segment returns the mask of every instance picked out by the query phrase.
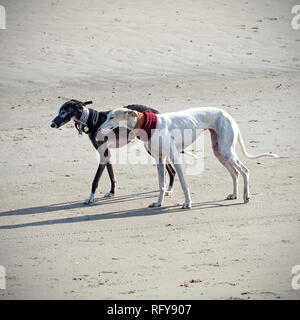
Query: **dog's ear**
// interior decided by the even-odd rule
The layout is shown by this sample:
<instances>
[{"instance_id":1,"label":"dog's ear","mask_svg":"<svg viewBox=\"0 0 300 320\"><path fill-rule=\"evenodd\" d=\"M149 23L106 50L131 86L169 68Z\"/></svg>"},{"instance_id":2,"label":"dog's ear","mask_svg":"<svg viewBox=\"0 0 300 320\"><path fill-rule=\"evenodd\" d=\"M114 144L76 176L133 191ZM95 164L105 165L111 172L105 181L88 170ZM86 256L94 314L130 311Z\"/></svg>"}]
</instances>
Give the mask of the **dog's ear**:
<instances>
[{"instance_id":1,"label":"dog's ear","mask_svg":"<svg viewBox=\"0 0 300 320\"><path fill-rule=\"evenodd\" d=\"M69 102L71 103L71 107L72 107L77 110L82 111L83 109L84 103L78 100L72 99Z\"/></svg>"}]
</instances>

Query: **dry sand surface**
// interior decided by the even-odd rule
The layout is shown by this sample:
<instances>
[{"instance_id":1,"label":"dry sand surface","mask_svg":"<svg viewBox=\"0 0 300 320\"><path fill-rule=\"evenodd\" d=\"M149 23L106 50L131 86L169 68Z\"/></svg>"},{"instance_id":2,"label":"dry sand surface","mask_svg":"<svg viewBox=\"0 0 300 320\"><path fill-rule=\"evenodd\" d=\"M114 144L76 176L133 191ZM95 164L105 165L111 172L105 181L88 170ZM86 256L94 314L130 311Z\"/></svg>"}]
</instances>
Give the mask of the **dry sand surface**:
<instances>
[{"instance_id":1,"label":"dry sand surface","mask_svg":"<svg viewBox=\"0 0 300 320\"><path fill-rule=\"evenodd\" d=\"M7 16L7 30L0 30L0 151L0 264L6 267L6 290L0 290L0 299L161 299L300 299L300 291L291 288L292 266L300 264L300 213L299 209L300 155L300 100L300 30L293 30L291 25L293 1L250 0L178 1L51 0L37 1L2 0ZM108 175L104 172L97 194L97 202L89 206L81 204L89 194L92 179L97 166L95 153L87 136L79 137L71 122L58 130L51 129L50 124L62 103L71 98L94 101L93 109L102 110L137 103L157 108L163 112L206 106L222 107L238 121L247 148L252 154L271 151L285 157L277 160L266 158L255 160L246 159L237 147L241 159L251 171L250 181L251 201L244 206L242 199L225 201L225 197L232 189L231 177L213 156L210 146L210 136L205 134L205 171L200 175L187 177L190 186L193 204L192 210L180 210L184 197L177 177L172 197L167 197L163 208L146 208L159 195L155 165L114 164L117 181L116 197L103 199L110 186Z\"/></svg>"}]
</instances>

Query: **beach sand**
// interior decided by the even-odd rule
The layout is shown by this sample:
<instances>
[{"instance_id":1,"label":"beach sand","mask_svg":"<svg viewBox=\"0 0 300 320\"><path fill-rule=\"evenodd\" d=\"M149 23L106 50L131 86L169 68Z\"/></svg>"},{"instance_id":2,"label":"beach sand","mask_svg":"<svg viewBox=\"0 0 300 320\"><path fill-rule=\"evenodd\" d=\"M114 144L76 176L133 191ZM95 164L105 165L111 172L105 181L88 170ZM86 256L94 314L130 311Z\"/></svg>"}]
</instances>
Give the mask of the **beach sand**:
<instances>
[{"instance_id":1,"label":"beach sand","mask_svg":"<svg viewBox=\"0 0 300 320\"><path fill-rule=\"evenodd\" d=\"M240 1L236 0L192 1L107 1L69 1L65 0L21 1L4 0L0 3L6 8L7 30L0 30L0 164L0 264L6 268L6 290L0 290L0 299L300 299L300 291L292 288L292 267L300 264L300 213L299 209L300 157L300 99L300 30L293 30L291 26L293 1ZM108 175L104 172L93 205L88 206L81 204L88 196L97 165L95 152L87 136L79 137L72 122L57 130L49 128L61 104L72 98L82 100L94 100L91 107L100 111L135 103L149 106L164 112L207 106L220 107L230 113L238 123L248 151L252 154L271 151L280 155L280 159L266 158L251 160L244 157L239 146L236 151L250 171L250 202L243 205L242 194L243 183L240 178L240 196L238 200L224 201L225 197L232 191L232 178L212 154L209 133L204 136L204 170L200 175L187 175L193 203L192 210L181 210L184 197L177 176L173 193L160 208L146 208L159 195L156 168L154 164L114 164L117 185L115 198L103 199L110 187Z\"/></svg>"}]
</instances>

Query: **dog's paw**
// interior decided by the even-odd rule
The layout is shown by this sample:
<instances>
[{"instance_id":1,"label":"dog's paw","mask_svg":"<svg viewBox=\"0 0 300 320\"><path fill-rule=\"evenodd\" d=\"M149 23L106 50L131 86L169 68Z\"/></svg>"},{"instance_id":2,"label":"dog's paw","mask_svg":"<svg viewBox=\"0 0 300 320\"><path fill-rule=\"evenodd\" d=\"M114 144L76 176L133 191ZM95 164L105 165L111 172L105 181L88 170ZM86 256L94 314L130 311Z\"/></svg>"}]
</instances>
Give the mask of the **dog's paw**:
<instances>
[{"instance_id":1,"label":"dog's paw","mask_svg":"<svg viewBox=\"0 0 300 320\"><path fill-rule=\"evenodd\" d=\"M250 199L250 197L249 192L245 192L243 195L244 203L248 203Z\"/></svg>"},{"instance_id":2,"label":"dog's paw","mask_svg":"<svg viewBox=\"0 0 300 320\"><path fill-rule=\"evenodd\" d=\"M250 198L249 195L248 197L244 197L244 202L245 204L249 202Z\"/></svg>"},{"instance_id":3,"label":"dog's paw","mask_svg":"<svg viewBox=\"0 0 300 320\"><path fill-rule=\"evenodd\" d=\"M109 198L114 196L114 193L113 192L109 192L103 196L105 197L103 198Z\"/></svg>"},{"instance_id":4,"label":"dog's paw","mask_svg":"<svg viewBox=\"0 0 300 320\"><path fill-rule=\"evenodd\" d=\"M154 202L150 204L149 207L149 208L156 207L161 207L161 203L159 202Z\"/></svg>"},{"instance_id":5,"label":"dog's paw","mask_svg":"<svg viewBox=\"0 0 300 320\"><path fill-rule=\"evenodd\" d=\"M90 204L94 202L96 200L93 198L87 198L84 202L84 204Z\"/></svg>"},{"instance_id":6,"label":"dog's paw","mask_svg":"<svg viewBox=\"0 0 300 320\"><path fill-rule=\"evenodd\" d=\"M165 191L164 195L167 196L171 196L172 194L172 190L167 190L169 191Z\"/></svg>"},{"instance_id":7,"label":"dog's paw","mask_svg":"<svg viewBox=\"0 0 300 320\"><path fill-rule=\"evenodd\" d=\"M186 202L182 205L182 209L191 209L192 207L191 202Z\"/></svg>"},{"instance_id":8,"label":"dog's paw","mask_svg":"<svg viewBox=\"0 0 300 320\"><path fill-rule=\"evenodd\" d=\"M229 194L226 198L226 200L232 200L237 199L237 194Z\"/></svg>"}]
</instances>

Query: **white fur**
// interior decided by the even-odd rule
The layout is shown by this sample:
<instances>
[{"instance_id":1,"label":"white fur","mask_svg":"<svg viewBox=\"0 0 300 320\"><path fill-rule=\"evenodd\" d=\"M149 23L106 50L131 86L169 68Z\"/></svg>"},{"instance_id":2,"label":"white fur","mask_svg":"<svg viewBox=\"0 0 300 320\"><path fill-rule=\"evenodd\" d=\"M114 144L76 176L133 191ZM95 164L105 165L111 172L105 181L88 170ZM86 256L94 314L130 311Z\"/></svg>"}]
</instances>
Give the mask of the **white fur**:
<instances>
[{"instance_id":1,"label":"white fur","mask_svg":"<svg viewBox=\"0 0 300 320\"><path fill-rule=\"evenodd\" d=\"M249 176L249 171L240 161L235 152L235 147L237 140L240 144L243 152L248 158L255 158L267 156L278 158L278 155L265 153L254 156L248 154L246 150L237 124L231 116L223 110L218 108L196 108L187 110L162 114L157 114L157 125L149 143L144 143L147 150L151 143L151 155L156 158L160 192L158 200L150 205L150 207L158 207L162 205L165 196L167 192L165 189L165 163L170 160L173 162L181 184L185 197L185 202L181 208L191 208L191 201L189 188L183 172L179 152L190 145L199 135L205 129L212 129L212 140L215 145L213 149L215 154L220 161L228 170L232 176L234 189L233 194L228 195L227 199L237 199L238 177L239 172L242 176L244 181L244 201L246 204L249 200L249 188L248 184ZM113 110L109 113L106 121L99 129L99 137L103 134L107 134L118 125L120 121L127 121L128 129L134 129L137 121L137 112L129 110L125 108L121 108ZM190 139L182 141L183 134L184 130L191 130L192 136ZM178 130L179 135L174 137L170 133ZM162 142L159 143L159 136L163 137ZM213 136L215 131L216 137Z\"/></svg>"},{"instance_id":2,"label":"white fur","mask_svg":"<svg viewBox=\"0 0 300 320\"><path fill-rule=\"evenodd\" d=\"M89 204L94 202L95 201L94 197L94 193L91 192L90 196L84 201L84 204Z\"/></svg>"}]
</instances>

